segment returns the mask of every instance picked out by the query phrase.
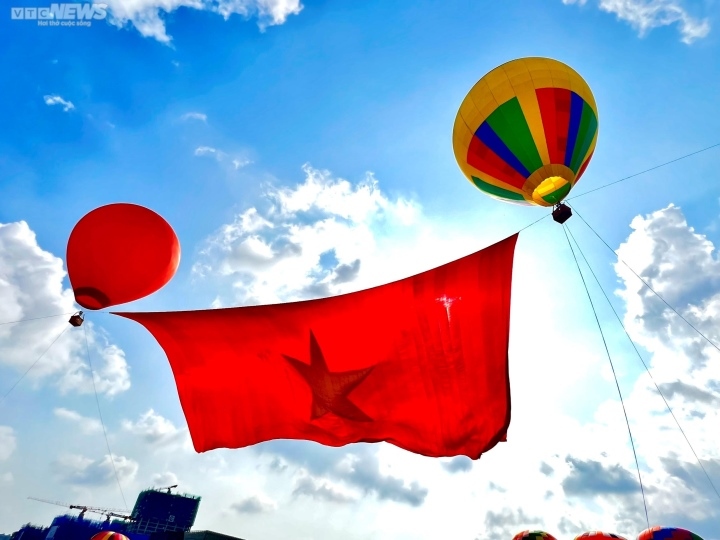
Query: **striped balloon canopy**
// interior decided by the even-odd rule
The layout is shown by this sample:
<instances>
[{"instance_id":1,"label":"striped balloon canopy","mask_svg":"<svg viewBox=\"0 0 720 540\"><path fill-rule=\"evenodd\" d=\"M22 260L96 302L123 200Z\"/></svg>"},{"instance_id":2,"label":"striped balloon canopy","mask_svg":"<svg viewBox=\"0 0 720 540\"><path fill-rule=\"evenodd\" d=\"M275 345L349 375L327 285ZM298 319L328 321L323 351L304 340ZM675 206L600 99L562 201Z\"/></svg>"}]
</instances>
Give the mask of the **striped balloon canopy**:
<instances>
[{"instance_id":1,"label":"striped balloon canopy","mask_svg":"<svg viewBox=\"0 0 720 540\"><path fill-rule=\"evenodd\" d=\"M94 535L90 540L129 540L129 538L123 534L111 531L104 531Z\"/></svg>"},{"instance_id":2,"label":"striped balloon canopy","mask_svg":"<svg viewBox=\"0 0 720 540\"><path fill-rule=\"evenodd\" d=\"M454 124L453 145L456 159L465 176L477 187L489 196L508 202L525 205L553 206L564 199L583 174L594 152L598 133L598 115L596 103L588 85L578 73L562 62L545 58L522 58L504 64L494 69L477 82L462 102Z\"/></svg>"},{"instance_id":3,"label":"striped balloon canopy","mask_svg":"<svg viewBox=\"0 0 720 540\"><path fill-rule=\"evenodd\" d=\"M602 532L598 531L589 531L576 536L574 540L627 540L623 537L615 534Z\"/></svg>"},{"instance_id":4,"label":"striped balloon canopy","mask_svg":"<svg viewBox=\"0 0 720 540\"><path fill-rule=\"evenodd\" d=\"M653 527L644 531L638 536L637 540L703 540L701 537L691 532L681 528L661 527Z\"/></svg>"},{"instance_id":5,"label":"striped balloon canopy","mask_svg":"<svg viewBox=\"0 0 720 540\"><path fill-rule=\"evenodd\" d=\"M515 535L512 540L557 540L553 536L548 533L542 531L536 530L534 531L526 530Z\"/></svg>"}]
</instances>

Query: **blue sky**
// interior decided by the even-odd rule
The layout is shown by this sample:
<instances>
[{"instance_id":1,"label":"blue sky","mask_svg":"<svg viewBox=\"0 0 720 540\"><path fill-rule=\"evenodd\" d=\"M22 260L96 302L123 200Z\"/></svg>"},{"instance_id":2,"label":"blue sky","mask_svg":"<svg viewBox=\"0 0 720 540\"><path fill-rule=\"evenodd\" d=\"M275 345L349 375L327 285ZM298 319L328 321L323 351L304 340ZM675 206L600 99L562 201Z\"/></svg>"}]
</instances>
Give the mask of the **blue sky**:
<instances>
[{"instance_id":1,"label":"blue sky","mask_svg":"<svg viewBox=\"0 0 720 540\"><path fill-rule=\"evenodd\" d=\"M720 141L717 0L563 0L488 2L233 0L108 0L109 17L86 28L52 28L1 16L0 75L0 322L74 310L62 261L68 236L77 219L96 206L121 200L146 205L160 213L175 227L184 250L178 275L163 291L131 305L132 310L171 310L293 299L332 276L337 265L361 261L357 279L332 293L353 290L415 273L496 242L543 215L546 210L505 205L485 197L461 176L451 149L451 131L457 108L473 83L495 66L521 56L549 56L570 64L589 82L599 107L600 135L594 158L573 196ZM451 520L456 538L499 540L532 526L564 538L595 527L632 536L642 529L632 458L607 361L562 231L547 219L521 235L516 263L511 353L514 417L510 440L473 465L421 458L386 445L326 449L303 443L269 443L252 449L193 454L170 371L161 350L142 328L104 314L89 317L103 413L128 505L143 486L177 482L207 499L198 519L201 526L259 540L282 539L290 527L303 539L435 538ZM57 509L27 500L27 495L114 507L124 504L108 462L78 334L67 334L0 405L0 482L0 532L10 532L26 521L48 521ZM715 177L719 151L715 149L576 200L576 208L616 250L702 328L717 335L718 282L716 276L720 193ZM612 297L687 423L697 449L720 486L717 436L720 359L715 351L640 292L634 280L576 217L569 224L608 290L625 291ZM677 429L670 425L620 330L614 326L609 336L634 413L650 489L650 521L684 525L713 540L710 522L719 517L711 492ZM63 318L0 327L0 393L14 383L65 325ZM288 260L274 247L289 235L303 247L303 258ZM362 464L366 476L344 474L346 461ZM539 406L531 396L540 389L551 396ZM601 320L611 325L614 315L602 305ZM13 0L13 6L41 6L38 2Z\"/></svg>"}]
</instances>

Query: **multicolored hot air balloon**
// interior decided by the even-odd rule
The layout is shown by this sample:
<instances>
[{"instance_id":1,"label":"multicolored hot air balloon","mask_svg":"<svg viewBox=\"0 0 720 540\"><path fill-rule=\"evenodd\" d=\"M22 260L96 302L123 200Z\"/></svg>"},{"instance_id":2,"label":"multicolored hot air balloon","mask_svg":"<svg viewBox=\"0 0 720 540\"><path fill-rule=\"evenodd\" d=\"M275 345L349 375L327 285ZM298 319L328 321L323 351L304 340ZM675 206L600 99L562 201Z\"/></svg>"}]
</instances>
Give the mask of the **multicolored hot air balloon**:
<instances>
[{"instance_id":1,"label":"multicolored hot air balloon","mask_svg":"<svg viewBox=\"0 0 720 540\"><path fill-rule=\"evenodd\" d=\"M539 530L531 531L527 530L519 533L514 536L512 540L557 540L553 536L548 533Z\"/></svg>"},{"instance_id":2,"label":"multicolored hot air balloon","mask_svg":"<svg viewBox=\"0 0 720 540\"><path fill-rule=\"evenodd\" d=\"M123 534L111 531L105 531L98 533L91 538L91 540L129 540L129 538Z\"/></svg>"},{"instance_id":3,"label":"multicolored hot air balloon","mask_svg":"<svg viewBox=\"0 0 720 540\"><path fill-rule=\"evenodd\" d=\"M465 176L484 193L500 200L523 205L553 206L567 196L584 172L592 156L598 136L598 114L596 104L589 86L577 72L559 61L543 58L522 58L500 65L478 81L461 104L454 124L453 145L456 159Z\"/></svg>"},{"instance_id":4,"label":"multicolored hot air balloon","mask_svg":"<svg viewBox=\"0 0 720 540\"><path fill-rule=\"evenodd\" d=\"M692 532L680 528L663 527L656 526L644 531L638 536L637 540L704 540L700 537Z\"/></svg>"},{"instance_id":5,"label":"multicolored hot air balloon","mask_svg":"<svg viewBox=\"0 0 720 540\"><path fill-rule=\"evenodd\" d=\"M609 540L613 539L618 540L627 540L623 537L615 534L610 533L606 533L598 531L589 531L576 536L574 540Z\"/></svg>"}]
</instances>

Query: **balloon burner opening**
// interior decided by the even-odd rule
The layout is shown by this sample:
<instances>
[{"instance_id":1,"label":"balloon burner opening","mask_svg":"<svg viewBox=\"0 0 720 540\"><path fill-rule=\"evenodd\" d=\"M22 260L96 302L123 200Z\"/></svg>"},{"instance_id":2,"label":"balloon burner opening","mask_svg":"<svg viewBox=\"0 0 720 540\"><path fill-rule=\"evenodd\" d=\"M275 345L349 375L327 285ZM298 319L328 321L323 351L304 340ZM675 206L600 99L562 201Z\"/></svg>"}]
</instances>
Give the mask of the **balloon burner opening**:
<instances>
[{"instance_id":1,"label":"balloon burner opening","mask_svg":"<svg viewBox=\"0 0 720 540\"><path fill-rule=\"evenodd\" d=\"M75 299L78 304L87 309L94 310L102 309L111 305L109 298L99 290L93 287L81 287L74 290Z\"/></svg>"},{"instance_id":2,"label":"balloon burner opening","mask_svg":"<svg viewBox=\"0 0 720 540\"><path fill-rule=\"evenodd\" d=\"M532 198L538 205L545 206L552 206L558 204L569 192L572 186L568 180L559 176L552 176L542 181L535 189L532 194Z\"/></svg>"}]
</instances>

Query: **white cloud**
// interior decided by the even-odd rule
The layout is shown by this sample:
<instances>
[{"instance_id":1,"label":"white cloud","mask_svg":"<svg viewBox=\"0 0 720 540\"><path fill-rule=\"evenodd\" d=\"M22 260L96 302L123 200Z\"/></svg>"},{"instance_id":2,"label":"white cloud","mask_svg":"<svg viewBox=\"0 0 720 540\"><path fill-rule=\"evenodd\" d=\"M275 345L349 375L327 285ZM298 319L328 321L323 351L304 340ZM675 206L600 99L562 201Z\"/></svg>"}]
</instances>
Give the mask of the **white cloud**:
<instances>
[{"instance_id":1,"label":"white cloud","mask_svg":"<svg viewBox=\"0 0 720 540\"><path fill-rule=\"evenodd\" d=\"M707 36L710 31L710 24L708 20L695 18L687 11L682 0L599 0L599 9L616 15L618 19L626 21L639 32L641 38L654 28L677 24L684 43L690 44L696 40ZM582 5L586 4L588 0L562 0L564 4L577 4Z\"/></svg>"},{"instance_id":2,"label":"white cloud","mask_svg":"<svg viewBox=\"0 0 720 540\"><path fill-rule=\"evenodd\" d=\"M116 474L121 484L130 481L136 476L139 466L137 462L129 458L112 454L112 462L109 454L100 460L96 460L79 454L68 454L60 457L54 463L55 473L63 482L74 485L80 485L97 486L106 485L116 482Z\"/></svg>"},{"instance_id":3,"label":"white cloud","mask_svg":"<svg viewBox=\"0 0 720 540\"><path fill-rule=\"evenodd\" d=\"M0 426L0 461L6 460L14 453L17 444L14 430L8 426Z\"/></svg>"},{"instance_id":4,"label":"white cloud","mask_svg":"<svg viewBox=\"0 0 720 540\"><path fill-rule=\"evenodd\" d=\"M62 106L64 112L68 112L76 108L73 103L64 99L58 95L45 95L44 98L45 104L49 106L58 105Z\"/></svg>"},{"instance_id":5,"label":"white cloud","mask_svg":"<svg viewBox=\"0 0 720 540\"><path fill-rule=\"evenodd\" d=\"M90 418L83 416L78 412L63 408L56 408L54 411L55 416L61 419L72 422L84 433L96 433L101 431L102 427L100 421L94 418Z\"/></svg>"},{"instance_id":6,"label":"white cloud","mask_svg":"<svg viewBox=\"0 0 720 540\"><path fill-rule=\"evenodd\" d=\"M122 423L123 429L141 437L146 442L152 445L163 446L185 442L187 437L187 428L177 428L171 421L156 413L151 409L141 415L139 419L135 422L124 420Z\"/></svg>"},{"instance_id":7,"label":"white cloud","mask_svg":"<svg viewBox=\"0 0 720 540\"><path fill-rule=\"evenodd\" d=\"M359 498L328 481L318 480L309 475L304 475L297 479L293 491L293 496L307 496L317 500L338 503L345 503L356 502Z\"/></svg>"},{"instance_id":8,"label":"white cloud","mask_svg":"<svg viewBox=\"0 0 720 540\"><path fill-rule=\"evenodd\" d=\"M299 0L106 0L110 15L111 22L120 27L130 24L135 27L141 35L153 38L163 43L170 43L172 38L168 35L164 19L166 15L175 11L180 8L185 8L215 12L227 19L236 13L246 19L256 17L261 31L269 26L280 25L284 23L290 15L298 15L303 8Z\"/></svg>"},{"instance_id":9,"label":"white cloud","mask_svg":"<svg viewBox=\"0 0 720 540\"><path fill-rule=\"evenodd\" d=\"M253 495L255 496L248 497L232 504L231 509L241 514L255 514L272 512L277 509L277 505L274 501L263 495Z\"/></svg>"},{"instance_id":10,"label":"white cloud","mask_svg":"<svg viewBox=\"0 0 720 540\"><path fill-rule=\"evenodd\" d=\"M32 366L27 375L28 380L38 383L43 380L52 381L62 393L75 392L88 394L94 392L87 356L86 335L95 374L95 383L98 392L112 397L130 388L129 370L122 350L109 342L108 336L87 319L82 328L71 328L68 323L68 314L57 317L0 325L0 363L13 368L19 376ZM34 232L23 221L0 225L0 322L19 321L56 314L72 313L75 309L72 291L63 287L64 272L62 260L38 246Z\"/></svg>"},{"instance_id":11,"label":"white cloud","mask_svg":"<svg viewBox=\"0 0 720 540\"><path fill-rule=\"evenodd\" d=\"M185 121L190 120L197 120L203 122L207 122L207 115L203 113L195 112L190 112L186 113L181 116L181 120Z\"/></svg>"},{"instance_id":12,"label":"white cloud","mask_svg":"<svg viewBox=\"0 0 720 540\"><path fill-rule=\"evenodd\" d=\"M247 159L239 159L237 158L232 160L232 164L233 166L236 170L246 166L252 163L253 162Z\"/></svg>"},{"instance_id":13,"label":"white cloud","mask_svg":"<svg viewBox=\"0 0 720 540\"><path fill-rule=\"evenodd\" d=\"M389 199L381 192L373 175L369 173L363 181L354 186L346 180L333 178L329 172L318 170L305 165L305 182L292 188L267 188L265 209L252 207L237 215L234 222L221 227L206 243L201 260L196 263L194 270L197 275L217 274L232 279L237 301L248 303L264 303L334 294L347 289L363 271L364 260L373 257L378 248L375 229L385 227L388 236L402 229L409 230L420 218L420 206L405 198ZM368 272L367 277L381 277Z\"/></svg>"},{"instance_id":14,"label":"white cloud","mask_svg":"<svg viewBox=\"0 0 720 540\"><path fill-rule=\"evenodd\" d=\"M252 161L244 157L232 156L221 150L208 146L199 146L194 150L194 155L201 157L205 156L209 157L213 157L219 162L229 163L231 167L235 171L252 163Z\"/></svg>"},{"instance_id":15,"label":"white cloud","mask_svg":"<svg viewBox=\"0 0 720 540\"><path fill-rule=\"evenodd\" d=\"M200 146L195 149L194 154L197 156L214 156L219 159L224 154L216 149L212 147L204 146Z\"/></svg>"},{"instance_id":16,"label":"white cloud","mask_svg":"<svg viewBox=\"0 0 720 540\"><path fill-rule=\"evenodd\" d=\"M179 481L177 476L175 473L168 471L164 471L166 472L154 474L152 478L153 485L160 488L169 486L178 485Z\"/></svg>"}]
</instances>

